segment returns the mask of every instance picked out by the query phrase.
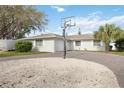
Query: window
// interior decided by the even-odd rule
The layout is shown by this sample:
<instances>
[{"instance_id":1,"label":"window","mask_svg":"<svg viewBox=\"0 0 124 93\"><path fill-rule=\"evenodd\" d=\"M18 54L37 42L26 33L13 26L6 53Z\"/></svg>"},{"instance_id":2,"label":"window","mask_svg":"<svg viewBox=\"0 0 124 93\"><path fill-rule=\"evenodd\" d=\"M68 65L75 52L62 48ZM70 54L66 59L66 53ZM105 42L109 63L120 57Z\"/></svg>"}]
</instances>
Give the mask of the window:
<instances>
[{"instance_id":1,"label":"window","mask_svg":"<svg viewBox=\"0 0 124 93\"><path fill-rule=\"evenodd\" d=\"M75 45L77 46L81 46L81 41L75 41Z\"/></svg>"},{"instance_id":2,"label":"window","mask_svg":"<svg viewBox=\"0 0 124 93\"><path fill-rule=\"evenodd\" d=\"M36 40L36 46L42 46L43 44L43 40Z\"/></svg>"},{"instance_id":3,"label":"window","mask_svg":"<svg viewBox=\"0 0 124 93\"><path fill-rule=\"evenodd\" d=\"M101 44L100 40L94 40L94 46L101 46Z\"/></svg>"}]
</instances>

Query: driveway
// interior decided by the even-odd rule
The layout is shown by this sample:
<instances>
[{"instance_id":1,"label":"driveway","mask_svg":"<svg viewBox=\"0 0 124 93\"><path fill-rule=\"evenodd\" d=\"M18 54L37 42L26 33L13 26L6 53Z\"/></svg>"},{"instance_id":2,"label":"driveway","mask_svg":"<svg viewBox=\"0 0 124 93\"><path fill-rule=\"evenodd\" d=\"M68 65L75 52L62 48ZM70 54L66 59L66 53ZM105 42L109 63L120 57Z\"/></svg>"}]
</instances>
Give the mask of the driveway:
<instances>
[{"instance_id":1,"label":"driveway","mask_svg":"<svg viewBox=\"0 0 124 93\"><path fill-rule=\"evenodd\" d=\"M120 87L123 87L124 89L124 58L123 56L119 56L111 54L107 54L98 52L94 52L78 51L70 51L68 52L67 53L67 57L70 58L75 58L87 60L97 62L95 63L99 63L102 64L106 66L113 71L117 78L119 83ZM9 57L5 58L0 58L0 61L15 60L21 59L34 58L50 57L62 57L63 55L63 53L61 52L57 52L59 53L55 53L41 54L32 55L24 56Z\"/></svg>"}]
</instances>

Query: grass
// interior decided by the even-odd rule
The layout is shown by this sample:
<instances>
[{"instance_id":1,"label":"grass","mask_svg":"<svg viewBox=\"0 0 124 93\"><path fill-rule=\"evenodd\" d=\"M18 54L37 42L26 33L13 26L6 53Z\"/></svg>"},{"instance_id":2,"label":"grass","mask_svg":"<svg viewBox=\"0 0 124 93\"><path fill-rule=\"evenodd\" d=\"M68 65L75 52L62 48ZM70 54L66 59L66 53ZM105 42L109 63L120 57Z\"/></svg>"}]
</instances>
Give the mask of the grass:
<instances>
[{"instance_id":1,"label":"grass","mask_svg":"<svg viewBox=\"0 0 124 93\"><path fill-rule=\"evenodd\" d=\"M42 54L46 52L21 52L11 51L7 51L5 52L0 52L0 57L5 57L16 56L29 55L38 54Z\"/></svg>"},{"instance_id":2,"label":"grass","mask_svg":"<svg viewBox=\"0 0 124 93\"><path fill-rule=\"evenodd\" d=\"M109 52L116 55L119 55L124 56L124 52L113 51Z\"/></svg>"},{"instance_id":3,"label":"grass","mask_svg":"<svg viewBox=\"0 0 124 93\"><path fill-rule=\"evenodd\" d=\"M108 52L102 51L92 51L95 52L99 53L112 54L117 55L124 56L124 51L119 52L121 51L119 51L113 50Z\"/></svg>"},{"instance_id":4,"label":"grass","mask_svg":"<svg viewBox=\"0 0 124 93\"><path fill-rule=\"evenodd\" d=\"M94 52L99 53L112 54L117 55L124 56L124 51L121 52L117 51L111 51L107 52L103 51L91 51ZM90 50L89 52L91 52ZM82 52L83 52L83 51L82 50Z\"/></svg>"}]
</instances>

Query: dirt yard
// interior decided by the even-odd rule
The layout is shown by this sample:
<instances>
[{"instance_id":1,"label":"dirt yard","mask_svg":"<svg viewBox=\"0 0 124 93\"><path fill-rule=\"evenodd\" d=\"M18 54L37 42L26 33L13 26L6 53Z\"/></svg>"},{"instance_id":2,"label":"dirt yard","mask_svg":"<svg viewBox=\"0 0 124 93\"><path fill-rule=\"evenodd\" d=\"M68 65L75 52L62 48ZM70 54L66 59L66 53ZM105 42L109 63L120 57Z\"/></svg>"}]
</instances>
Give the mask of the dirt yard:
<instances>
[{"instance_id":1,"label":"dirt yard","mask_svg":"<svg viewBox=\"0 0 124 93\"><path fill-rule=\"evenodd\" d=\"M106 67L102 65L92 62L83 60L68 58L64 60L63 58L31 58L33 59L28 59L12 60L4 62L0 62L0 87L7 87L5 88L12 87L17 87L21 88L21 87L25 88L29 87L34 88L32 87L40 88L44 88L42 87L49 88L68 88L72 87L77 88L82 87L102 87L100 88L104 87L108 88L109 87L119 87L117 80L113 72Z\"/></svg>"}]
</instances>

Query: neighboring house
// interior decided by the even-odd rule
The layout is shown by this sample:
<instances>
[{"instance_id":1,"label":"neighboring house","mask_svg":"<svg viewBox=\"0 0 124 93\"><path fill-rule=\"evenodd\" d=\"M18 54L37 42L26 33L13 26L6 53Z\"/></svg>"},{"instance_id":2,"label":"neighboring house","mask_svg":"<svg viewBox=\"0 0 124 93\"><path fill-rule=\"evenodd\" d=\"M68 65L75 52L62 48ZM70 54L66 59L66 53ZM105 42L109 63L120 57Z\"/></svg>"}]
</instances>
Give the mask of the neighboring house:
<instances>
[{"instance_id":1,"label":"neighboring house","mask_svg":"<svg viewBox=\"0 0 124 93\"><path fill-rule=\"evenodd\" d=\"M48 52L54 52L63 51L64 49L64 45L63 38L62 36L51 33L47 34L44 34L40 35L27 38L19 39L22 40L28 40L32 42L33 43L33 47L32 49L33 51ZM95 51L105 51L105 49L104 45L102 41L98 41L94 40L94 38L92 34L85 34L81 35L74 35L68 36L66 37L67 41L67 50L80 50Z\"/></svg>"},{"instance_id":2,"label":"neighboring house","mask_svg":"<svg viewBox=\"0 0 124 93\"><path fill-rule=\"evenodd\" d=\"M0 43L0 51L4 51L13 50L15 48L15 44L16 40L2 40L1 38Z\"/></svg>"}]
</instances>

